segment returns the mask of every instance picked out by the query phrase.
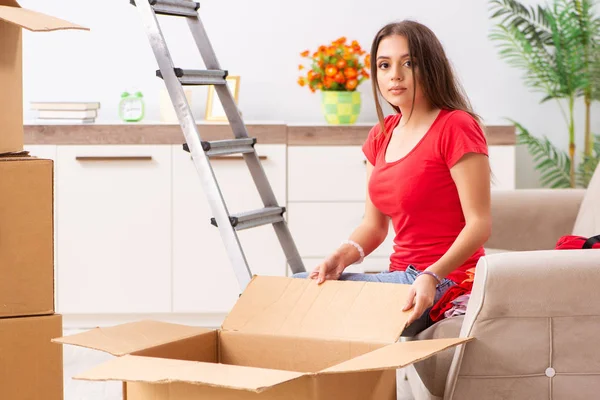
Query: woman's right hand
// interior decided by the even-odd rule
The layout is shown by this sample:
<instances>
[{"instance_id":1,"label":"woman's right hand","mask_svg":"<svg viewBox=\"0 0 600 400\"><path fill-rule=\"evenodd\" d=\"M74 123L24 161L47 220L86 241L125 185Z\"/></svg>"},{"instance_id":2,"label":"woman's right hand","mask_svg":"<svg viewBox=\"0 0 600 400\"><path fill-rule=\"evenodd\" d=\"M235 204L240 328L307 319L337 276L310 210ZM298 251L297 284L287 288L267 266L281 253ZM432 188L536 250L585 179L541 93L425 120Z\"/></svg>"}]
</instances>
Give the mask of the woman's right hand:
<instances>
[{"instance_id":1,"label":"woman's right hand","mask_svg":"<svg viewBox=\"0 0 600 400\"><path fill-rule=\"evenodd\" d=\"M336 252L328 257L320 264L315 267L314 270L310 273L309 278L318 280L318 284L322 284L326 280L336 280L340 277L346 266L340 253Z\"/></svg>"}]
</instances>

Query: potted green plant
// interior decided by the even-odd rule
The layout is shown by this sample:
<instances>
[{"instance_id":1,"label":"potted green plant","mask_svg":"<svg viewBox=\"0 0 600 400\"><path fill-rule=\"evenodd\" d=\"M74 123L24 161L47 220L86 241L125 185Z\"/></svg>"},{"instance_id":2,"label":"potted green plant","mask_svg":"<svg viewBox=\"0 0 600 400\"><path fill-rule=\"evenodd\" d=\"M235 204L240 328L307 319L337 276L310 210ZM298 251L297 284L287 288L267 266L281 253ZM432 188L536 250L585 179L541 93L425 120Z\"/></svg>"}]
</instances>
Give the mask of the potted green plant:
<instances>
[{"instance_id":1,"label":"potted green plant","mask_svg":"<svg viewBox=\"0 0 600 400\"><path fill-rule=\"evenodd\" d=\"M360 94L357 90L358 86L369 77L370 57L355 40L348 44L344 36L327 45L321 45L318 50L312 53L307 49L300 54L309 63L308 67L302 64L298 67L300 71L306 70L306 74L298 77L298 85L309 88L311 92L322 91L321 108L327 122L331 124L351 124L355 123L360 113L362 103Z\"/></svg>"},{"instance_id":2,"label":"potted green plant","mask_svg":"<svg viewBox=\"0 0 600 400\"><path fill-rule=\"evenodd\" d=\"M498 43L499 55L512 66L524 71L524 81L530 88L545 95L540 102L556 100L565 119L569 138L568 153L556 148L545 135L541 138L535 137L521 124L512 120L518 131L519 143L526 145L533 157L537 169L542 172L541 185L554 188L565 187L586 187L600 159L600 136L591 134L591 103L600 100L600 18L595 13L593 0L555 0L550 4L527 7L516 0L490 0L491 18L498 21L490 34L490 39ZM577 159L576 141L575 101L582 96L585 103L584 150Z\"/></svg>"}]
</instances>

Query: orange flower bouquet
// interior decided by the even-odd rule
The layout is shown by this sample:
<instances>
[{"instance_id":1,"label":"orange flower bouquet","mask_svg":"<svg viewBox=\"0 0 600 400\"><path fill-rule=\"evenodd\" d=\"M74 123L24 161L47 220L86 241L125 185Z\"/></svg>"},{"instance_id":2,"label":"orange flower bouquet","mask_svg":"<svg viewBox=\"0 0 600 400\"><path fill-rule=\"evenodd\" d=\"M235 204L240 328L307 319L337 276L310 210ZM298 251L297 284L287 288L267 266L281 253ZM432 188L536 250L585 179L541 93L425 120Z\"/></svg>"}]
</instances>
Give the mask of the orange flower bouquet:
<instances>
[{"instance_id":1,"label":"orange flower bouquet","mask_svg":"<svg viewBox=\"0 0 600 400\"><path fill-rule=\"evenodd\" d=\"M307 86L313 93L320 89L322 93L322 110L327 122L331 124L351 124L355 123L359 115L361 107L361 96L357 88L364 80L369 79L370 55L364 51L356 40L348 44L344 36L332 42L329 46L322 45L311 57L309 49L299 54L309 62L308 68L300 63L299 70L307 69L306 75L298 77L298 84L303 87Z\"/></svg>"},{"instance_id":2,"label":"orange flower bouquet","mask_svg":"<svg viewBox=\"0 0 600 400\"><path fill-rule=\"evenodd\" d=\"M311 55L309 50L304 51L300 55L308 60L309 64L308 68L301 64L299 66L299 70L307 69L306 75L298 77L298 83L301 86L307 86L313 93L318 90L345 91L355 91L358 86L365 80L369 78L370 56L361 47L359 43L355 40L348 44L346 37L342 37L330 43L329 46L321 45L318 50Z\"/></svg>"}]
</instances>

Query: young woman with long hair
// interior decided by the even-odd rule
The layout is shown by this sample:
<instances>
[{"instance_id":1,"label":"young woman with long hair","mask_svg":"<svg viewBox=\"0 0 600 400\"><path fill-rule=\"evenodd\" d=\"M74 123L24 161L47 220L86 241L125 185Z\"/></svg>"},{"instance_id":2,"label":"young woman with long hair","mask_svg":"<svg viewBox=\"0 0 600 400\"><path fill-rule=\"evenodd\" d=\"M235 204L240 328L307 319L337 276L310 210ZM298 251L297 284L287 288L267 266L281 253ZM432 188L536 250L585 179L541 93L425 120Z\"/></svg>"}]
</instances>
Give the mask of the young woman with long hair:
<instances>
[{"instance_id":1,"label":"young woman with long hair","mask_svg":"<svg viewBox=\"0 0 600 400\"><path fill-rule=\"evenodd\" d=\"M375 36L371 50L371 70L374 97L379 121L371 130L362 148L367 160L367 192L364 219L346 241L312 271L294 276L314 279L321 283L328 279L369 281L411 284L411 293L403 310L412 310L403 336L411 336L423 330L431 323L427 312L449 287L464 280L468 269L474 267L484 252L483 246L491 233L490 188L490 171L487 142L478 115L472 110L467 97L457 81L441 43L431 30L418 22L406 20L384 26ZM343 271L350 265L361 262L387 238L390 220L394 228L395 238L388 271L376 274L347 273ZM379 97L389 104L395 113L384 117Z\"/></svg>"}]
</instances>

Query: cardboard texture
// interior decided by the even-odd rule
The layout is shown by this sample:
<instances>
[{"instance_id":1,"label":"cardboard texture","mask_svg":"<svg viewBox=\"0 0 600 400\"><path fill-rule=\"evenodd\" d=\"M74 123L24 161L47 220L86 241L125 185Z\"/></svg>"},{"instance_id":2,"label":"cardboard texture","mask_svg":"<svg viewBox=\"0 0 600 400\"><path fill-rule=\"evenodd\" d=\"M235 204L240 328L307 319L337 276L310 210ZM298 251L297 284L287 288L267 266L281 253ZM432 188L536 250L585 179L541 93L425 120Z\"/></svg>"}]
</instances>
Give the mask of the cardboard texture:
<instances>
[{"instance_id":1,"label":"cardboard texture","mask_svg":"<svg viewBox=\"0 0 600 400\"><path fill-rule=\"evenodd\" d=\"M55 337L62 334L62 318L59 314L50 316L13 318L6 318L0 319L0 399L7 400L26 399L63 400L63 362L62 349L50 340Z\"/></svg>"},{"instance_id":2,"label":"cardboard texture","mask_svg":"<svg viewBox=\"0 0 600 400\"><path fill-rule=\"evenodd\" d=\"M253 279L237 302L219 330L209 330L153 321L135 322L107 328L99 328L69 337L57 338L55 342L98 349L119 356L76 377L81 380L98 381L116 380L126 382L126 400L153 399L157 400L222 399L371 399L396 399L396 370L470 340L461 338L396 343L410 314L401 310L410 286L379 283L327 281L319 287L314 280L260 276Z\"/></svg>"},{"instance_id":3,"label":"cardboard texture","mask_svg":"<svg viewBox=\"0 0 600 400\"><path fill-rule=\"evenodd\" d=\"M88 30L87 28L50 16L20 7L15 0L0 0L0 89L0 140L0 154L5 153L20 152L23 148L23 86L22 63L22 28L35 32L44 32L69 29Z\"/></svg>"},{"instance_id":4,"label":"cardboard texture","mask_svg":"<svg viewBox=\"0 0 600 400\"><path fill-rule=\"evenodd\" d=\"M53 161L28 157L0 157L0 317L6 317L40 315L50 315L54 313L53 194Z\"/></svg>"}]
</instances>

